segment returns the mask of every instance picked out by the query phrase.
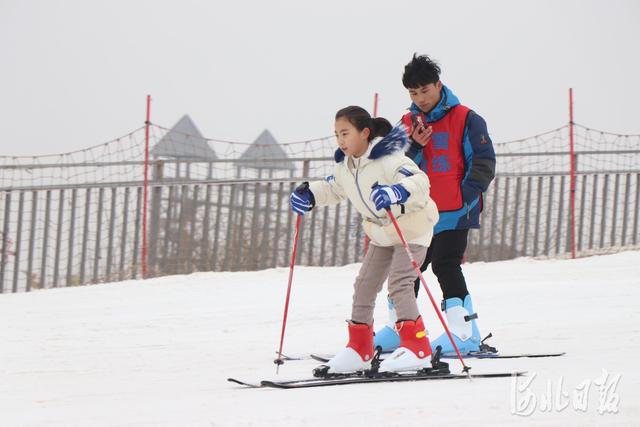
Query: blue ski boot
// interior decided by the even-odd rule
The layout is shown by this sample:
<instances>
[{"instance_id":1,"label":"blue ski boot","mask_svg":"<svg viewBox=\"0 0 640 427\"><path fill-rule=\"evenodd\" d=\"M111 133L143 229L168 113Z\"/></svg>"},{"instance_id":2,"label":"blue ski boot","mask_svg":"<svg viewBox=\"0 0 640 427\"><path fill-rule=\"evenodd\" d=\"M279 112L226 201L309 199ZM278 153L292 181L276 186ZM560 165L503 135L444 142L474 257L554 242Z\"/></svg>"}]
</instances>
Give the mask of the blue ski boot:
<instances>
[{"instance_id":1,"label":"blue ski boot","mask_svg":"<svg viewBox=\"0 0 640 427\"><path fill-rule=\"evenodd\" d=\"M382 352L392 352L400 346L400 337L395 328L395 325L397 321L397 315L391 298L387 296L389 315L389 323L374 334L374 349L378 347L382 347Z\"/></svg>"},{"instance_id":2,"label":"blue ski boot","mask_svg":"<svg viewBox=\"0 0 640 427\"><path fill-rule=\"evenodd\" d=\"M462 355L472 352L476 352L480 350L481 338L479 330L476 323L477 315L473 309L471 296L467 295L463 301L456 297L447 299L442 301L442 310L445 311L448 327L459 350ZM441 346L443 355L455 355L455 351L446 332L430 343L434 352L437 346Z\"/></svg>"}]
</instances>

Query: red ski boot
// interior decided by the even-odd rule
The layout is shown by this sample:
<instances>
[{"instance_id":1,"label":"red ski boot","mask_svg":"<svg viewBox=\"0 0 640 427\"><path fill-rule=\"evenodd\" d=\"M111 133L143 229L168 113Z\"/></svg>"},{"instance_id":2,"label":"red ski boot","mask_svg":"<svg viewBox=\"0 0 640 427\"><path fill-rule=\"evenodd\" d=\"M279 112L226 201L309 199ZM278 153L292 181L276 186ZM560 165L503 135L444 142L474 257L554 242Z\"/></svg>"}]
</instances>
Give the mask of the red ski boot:
<instances>
[{"instance_id":1,"label":"red ski boot","mask_svg":"<svg viewBox=\"0 0 640 427\"><path fill-rule=\"evenodd\" d=\"M396 327L400 336L400 345L391 355L381 362L379 372L388 372L413 371L431 367L431 347L423 321L421 316L415 321L406 320L397 322Z\"/></svg>"},{"instance_id":2,"label":"red ski boot","mask_svg":"<svg viewBox=\"0 0 640 427\"><path fill-rule=\"evenodd\" d=\"M349 341L346 347L339 352L325 364L328 368L325 372L330 374L333 373L344 373L365 370L371 368L371 360L374 354L373 341L373 330L372 325L348 323Z\"/></svg>"}]
</instances>

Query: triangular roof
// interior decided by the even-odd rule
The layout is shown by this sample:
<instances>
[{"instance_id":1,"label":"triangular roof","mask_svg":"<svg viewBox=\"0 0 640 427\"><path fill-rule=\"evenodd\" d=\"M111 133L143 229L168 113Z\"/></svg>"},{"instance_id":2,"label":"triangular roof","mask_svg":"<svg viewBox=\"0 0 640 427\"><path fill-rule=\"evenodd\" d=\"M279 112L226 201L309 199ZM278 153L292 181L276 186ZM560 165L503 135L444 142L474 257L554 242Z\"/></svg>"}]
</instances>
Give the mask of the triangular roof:
<instances>
[{"instance_id":1,"label":"triangular roof","mask_svg":"<svg viewBox=\"0 0 640 427\"><path fill-rule=\"evenodd\" d=\"M237 166L247 167L259 169L288 170L295 170L296 168L293 162L288 160L288 156L269 131L266 128L259 136L247 149L239 158L239 160L255 160L255 162L236 162ZM281 159L277 161L265 161L260 159L275 159Z\"/></svg>"},{"instance_id":2,"label":"triangular roof","mask_svg":"<svg viewBox=\"0 0 640 427\"><path fill-rule=\"evenodd\" d=\"M161 139L151 150L151 155L155 157L165 157L181 159L200 160L216 160L217 156L208 144L207 140L203 138L200 132L192 120L188 115L184 115Z\"/></svg>"}]
</instances>

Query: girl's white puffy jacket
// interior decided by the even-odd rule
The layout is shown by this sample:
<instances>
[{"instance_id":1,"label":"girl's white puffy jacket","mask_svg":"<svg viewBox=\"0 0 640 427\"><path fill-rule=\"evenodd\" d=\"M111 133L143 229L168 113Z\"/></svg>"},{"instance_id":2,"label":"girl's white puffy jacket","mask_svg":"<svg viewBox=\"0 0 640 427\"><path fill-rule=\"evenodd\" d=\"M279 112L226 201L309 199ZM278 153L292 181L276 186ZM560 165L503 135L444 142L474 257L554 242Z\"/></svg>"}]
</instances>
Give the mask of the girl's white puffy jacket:
<instances>
[{"instance_id":1,"label":"girl's white puffy jacket","mask_svg":"<svg viewBox=\"0 0 640 427\"><path fill-rule=\"evenodd\" d=\"M363 218L363 229L375 246L394 246L402 243L386 212L377 210L370 198L372 187L376 182L381 185L401 184L410 194L404 205L393 204L391 208L405 237L408 242L428 246L433 234L433 228L438 220L438 209L429 196L429 180L426 174L404 154L404 146L406 142L406 134L399 139L397 127L387 137L372 140L366 153L358 158L346 157L342 151L338 149L335 156L337 164L333 175L327 176L324 180L311 183L310 189L314 196L317 207L336 204L347 197Z\"/></svg>"}]
</instances>

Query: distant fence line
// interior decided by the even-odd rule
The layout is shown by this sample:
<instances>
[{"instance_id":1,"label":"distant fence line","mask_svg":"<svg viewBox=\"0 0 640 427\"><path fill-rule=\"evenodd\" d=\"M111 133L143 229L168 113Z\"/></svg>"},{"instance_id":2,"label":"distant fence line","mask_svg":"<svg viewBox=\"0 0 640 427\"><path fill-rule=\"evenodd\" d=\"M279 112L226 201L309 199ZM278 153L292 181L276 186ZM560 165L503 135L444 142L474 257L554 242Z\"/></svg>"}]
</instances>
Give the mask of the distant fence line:
<instances>
[{"instance_id":1,"label":"distant fence line","mask_svg":"<svg viewBox=\"0 0 640 427\"><path fill-rule=\"evenodd\" d=\"M148 187L144 188L144 127L115 140L72 153L34 157L0 157L0 292L15 292L141 278L145 267L148 277L199 271L236 271L288 266L291 257L294 217L288 205L288 196L300 181L322 178L333 171L335 142L330 138L267 146L198 139L200 153L191 144L193 159L180 154L180 144L193 140L192 136L173 133L172 146L177 157L151 159ZM569 151L567 142L573 129L569 125L525 139L495 144L498 174L485 195L481 229L471 231L465 259L470 262L503 260L522 256L555 257L581 256L640 247L640 135L618 135L575 125L575 150ZM347 200L336 206L315 209L302 220L297 262L302 265L334 266L361 261L364 251L364 235L359 215ZM168 140L166 135L156 138L157 147ZM273 153L282 153L286 158L273 157ZM147 246L143 250L145 225Z\"/></svg>"},{"instance_id":2,"label":"distant fence line","mask_svg":"<svg viewBox=\"0 0 640 427\"><path fill-rule=\"evenodd\" d=\"M141 278L141 250L142 183L127 183L62 187L2 189L0 203L3 207L0 273L0 291L7 292ZM150 183L148 276L208 271L255 270L288 265L291 253L293 218L288 205L288 196L300 179L217 181L183 179ZM498 174L484 198L483 228L472 231L466 257L467 261L491 261L526 256L565 256L569 253L570 219L568 212L570 191L568 174L531 174L518 176ZM577 176L576 199L577 216L576 223L577 249L579 255L638 246L639 238L640 171L619 173L581 173ZM298 263L304 265L334 266L361 261L364 252L363 233L359 215L347 200L336 206L316 209L303 218Z\"/></svg>"}]
</instances>

